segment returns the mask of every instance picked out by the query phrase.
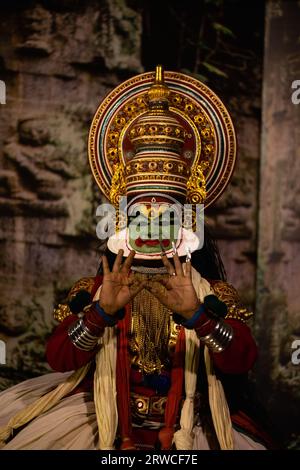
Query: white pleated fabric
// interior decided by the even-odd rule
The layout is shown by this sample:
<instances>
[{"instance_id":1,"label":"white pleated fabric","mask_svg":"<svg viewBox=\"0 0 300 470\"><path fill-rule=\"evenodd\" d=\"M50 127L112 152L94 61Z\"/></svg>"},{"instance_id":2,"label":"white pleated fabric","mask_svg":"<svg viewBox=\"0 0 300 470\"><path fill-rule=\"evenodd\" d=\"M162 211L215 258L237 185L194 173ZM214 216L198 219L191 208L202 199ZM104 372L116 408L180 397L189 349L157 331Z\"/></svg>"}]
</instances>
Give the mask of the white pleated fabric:
<instances>
[{"instance_id":1,"label":"white pleated fabric","mask_svg":"<svg viewBox=\"0 0 300 470\"><path fill-rule=\"evenodd\" d=\"M174 435L174 442L177 450L191 450L193 446L194 434L193 435L194 419L194 401L197 382L197 375L199 359L199 351L200 341L195 331L193 330L185 330L185 400L182 407L180 418L180 428ZM206 295L213 293L209 283L192 267L192 281L198 298L202 303ZM183 270L185 274L186 265L183 263Z\"/></svg>"},{"instance_id":2,"label":"white pleated fabric","mask_svg":"<svg viewBox=\"0 0 300 470\"><path fill-rule=\"evenodd\" d=\"M118 423L117 399L116 382L117 345L116 327L110 327L105 329L104 333L99 342L101 346L100 350L97 354L96 359L96 365L94 377L94 399L99 432L99 450L110 450L114 449L114 444ZM94 296L93 301L99 301L101 292L101 287L100 285Z\"/></svg>"},{"instance_id":3,"label":"white pleated fabric","mask_svg":"<svg viewBox=\"0 0 300 470\"><path fill-rule=\"evenodd\" d=\"M63 399L56 405L52 409L36 418L31 422L12 439L2 450L96 450L99 448L98 435L98 427L94 402L90 393L82 392L70 396Z\"/></svg>"},{"instance_id":4,"label":"white pleated fabric","mask_svg":"<svg viewBox=\"0 0 300 470\"><path fill-rule=\"evenodd\" d=\"M84 378L91 364L88 364L75 371L61 383L52 390L38 398L38 399L31 403L11 417L7 423L2 427L0 429L0 448L4 447L6 442L13 434L17 429L21 428L37 417L49 410L59 403L61 399L71 393Z\"/></svg>"},{"instance_id":5,"label":"white pleated fabric","mask_svg":"<svg viewBox=\"0 0 300 470\"><path fill-rule=\"evenodd\" d=\"M5 426L10 419L20 411L37 400L44 395L66 381L71 376L73 372L60 373L51 373L24 381L0 393L0 401L1 405L0 410L0 427Z\"/></svg>"},{"instance_id":6,"label":"white pleated fabric","mask_svg":"<svg viewBox=\"0 0 300 470\"><path fill-rule=\"evenodd\" d=\"M205 302L204 301L204 297L207 295L214 294L210 284L206 279L202 277L200 273L192 267L192 280L193 286L196 292L197 296L201 303ZM183 264L183 269L185 273L185 264Z\"/></svg>"},{"instance_id":7,"label":"white pleated fabric","mask_svg":"<svg viewBox=\"0 0 300 470\"><path fill-rule=\"evenodd\" d=\"M191 450L193 446L193 442L194 434L193 436L194 418L194 402L197 380L197 375L199 355L199 348L200 342L194 330L186 330L185 333L186 342L185 363L185 400L181 411L180 422L180 428L174 435L174 441L177 450Z\"/></svg>"},{"instance_id":8,"label":"white pleated fabric","mask_svg":"<svg viewBox=\"0 0 300 470\"><path fill-rule=\"evenodd\" d=\"M207 377L209 402L212 418L215 430L220 446L221 450L232 450L234 449L232 424L229 410L223 387L221 381L216 376L213 371L213 367L208 348L205 345L204 355Z\"/></svg>"},{"instance_id":9,"label":"white pleated fabric","mask_svg":"<svg viewBox=\"0 0 300 470\"><path fill-rule=\"evenodd\" d=\"M180 420L180 430L174 434L174 442L178 450L191 450L193 446L194 408L194 400L197 382L197 376L199 357L199 350L200 342L194 330L186 330L185 376L185 390L186 398L182 408ZM232 424L228 407L223 387L221 383L214 374L211 359L207 347L205 347L205 360L208 383L209 402L215 429L221 450L233 450L233 441ZM192 281L198 298L202 304L205 296L213 293L209 282L202 277L199 272L192 268ZM185 273L185 264L183 268Z\"/></svg>"},{"instance_id":10,"label":"white pleated fabric","mask_svg":"<svg viewBox=\"0 0 300 470\"><path fill-rule=\"evenodd\" d=\"M115 327L106 328L101 341L101 348L96 357L96 367L94 377L94 389L95 405L99 431L99 450L110 450L114 449L114 445L118 422L117 400L116 383L117 340Z\"/></svg>"},{"instance_id":11,"label":"white pleated fabric","mask_svg":"<svg viewBox=\"0 0 300 470\"><path fill-rule=\"evenodd\" d=\"M94 402L90 393L80 392L63 399L49 411L36 418L23 429L2 449L4 450L99 450L98 426ZM72 374L68 372L63 374L59 373L50 374L23 382L2 393L0 397L4 399L6 410L1 407L0 419L5 421L26 405L34 401L55 386L64 382L67 376ZM247 436L234 430L233 433L235 450L264 450L264 447ZM209 450L209 446L201 427L196 425L193 429L193 450Z\"/></svg>"},{"instance_id":12,"label":"white pleated fabric","mask_svg":"<svg viewBox=\"0 0 300 470\"><path fill-rule=\"evenodd\" d=\"M233 437L233 450L266 450L266 448L261 444L257 442L248 436L237 431L234 428L232 433ZM194 437L192 450L210 450L208 442L205 435L202 430L201 426L195 426L193 430Z\"/></svg>"}]
</instances>

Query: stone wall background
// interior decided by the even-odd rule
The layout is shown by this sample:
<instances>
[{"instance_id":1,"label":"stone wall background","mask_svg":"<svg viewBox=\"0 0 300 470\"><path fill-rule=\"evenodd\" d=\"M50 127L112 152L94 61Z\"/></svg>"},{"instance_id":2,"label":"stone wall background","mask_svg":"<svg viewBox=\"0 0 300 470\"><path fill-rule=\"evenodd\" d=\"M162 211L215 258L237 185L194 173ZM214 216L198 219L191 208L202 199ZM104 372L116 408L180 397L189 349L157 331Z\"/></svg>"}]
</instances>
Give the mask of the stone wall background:
<instances>
[{"instance_id":1,"label":"stone wall background","mask_svg":"<svg viewBox=\"0 0 300 470\"><path fill-rule=\"evenodd\" d=\"M292 102L292 83L300 78L300 4L296 2L269 2L266 11L266 23L262 107L262 123L259 203L258 234L258 243L256 324L257 336L260 346L260 362L257 371L257 383L264 402L272 412L283 430L288 430L292 435L290 448L300 448L299 424L300 420L300 365L292 363L291 358L293 341L297 340L299 350L300 322L299 268L300 264L299 184L300 168L300 106Z\"/></svg>"},{"instance_id":2,"label":"stone wall background","mask_svg":"<svg viewBox=\"0 0 300 470\"><path fill-rule=\"evenodd\" d=\"M63 297L73 283L81 277L95 274L100 258L99 243L95 235L95 208L99 202L99 193L94 186L87 159L87 136L93 115L101 98L126 77L143 71L140 59L141 37L141 15L121 1L104 0L100 2L53 1L43 2L5 2L5 11L0 20L1 42L0 62L2 79L7 85L7 103L1 107L0 134L0 200L1 210L0 245L1 254L0 297L0 324L1 338L7 343L7 365L1 368L1 388L5 387L23 378L48 371L45 361L45 341L54 325L52 318L53 306Z\"/></svg>"},{"instance_id":3,"label":"stone wall background","mask_svg":"<svg viewBox=\"0 0 300 470\"><path fill-rule=\"evenodd\" d=\"M21 380L50 370L45 362L45 343L54 325L52 310L77 278L94 274L97 269L101 249L95 235L95 208L101 200L92 179L87 159L87 139L90 123L99 102L113 87L134 74L151 69L160 61L168 68L188 71L202 77L201 58L197 52L195 62L190 58L198 42L181 52L180 35L175 15L182 26L183 11L178 2L171 2L175 13L167 23L168 33L161 28L155 12L156 1L112 0L70 0L3 1L0 23L0 79L6 81L7 101L0 109L0 337L7 344L7 364L0 366L0 389L5 388ZM204 77L223 99L233 116L239 143L239 159L232 182L220 200L206 216L217 237L229 279L239 290L245 303L258 311L255 329L261 352L256 374L259 393L274 417L288 428L282 435L287 442L296 443L299 402L299 369L290 362L290 346L292 338L299 338L297 277L299 232L297 221L298 166L299 107L290 107L290 82L300 77L296 43L297 27L290 33L289 25L299 12L299 7L285 7L291 2L271 1L254 12L243 1L233 0L230 5L215 9L216 21L225 21L235 36L203 36L203 41L210 41L216 63L221 63L227 77L206 70ZM279 55L272 55L272 41L282 37L282 25L272 29L273 15L279 15L285 25L285 37L289 37ZM279 232L277 208L287 219ZM269 250L271 233L281 247ZM186 1L186 20L193 11L192 2ZM290 66L286 73L285 58L288 52ZM266 18L266 38L263 46L264 18ZM274 290L274 265L276 269L276 290ZM261 107L265 126L261 128ZM277 151L277 137L283 138ZM282 408L282 396L289 406ZM266 67L262 76L263 58ZM278 63L281 72L277 81ZM208 8L204 0L200 7ZM265 94L261 100L262 85ZM197 33L198 24L192 26Z\"/></svg>"}]
</instances>

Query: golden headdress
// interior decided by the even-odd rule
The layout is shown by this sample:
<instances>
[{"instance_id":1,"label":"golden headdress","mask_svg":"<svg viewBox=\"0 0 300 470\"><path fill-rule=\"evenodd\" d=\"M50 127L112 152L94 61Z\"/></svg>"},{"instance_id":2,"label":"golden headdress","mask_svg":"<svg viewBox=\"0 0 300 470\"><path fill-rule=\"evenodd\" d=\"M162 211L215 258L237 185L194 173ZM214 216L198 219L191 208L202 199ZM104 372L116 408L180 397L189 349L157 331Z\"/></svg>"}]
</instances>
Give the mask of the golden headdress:
<instances>
[{"instance_id":1,"label":"golden headdress","mask_svg":"<svg viewBox=\"0 0 300 470\"><path fill-rule=\"evenodd\" d=\"M155 74L151 72L138 75L126 81L113 90L102 102L98 108L92 123L89 136L89 158L93 174L102 192L116 206L120 196L125 195L130 199L149 193L159 193L181 202L204 203L207 208L221 195L230 180L234 167L236 156L236 140L234 128L229 113L222 102L213 91L195 78L180 73L170 72L163 73L162 66L157 66Z\"/></svg>"}]
</instances>

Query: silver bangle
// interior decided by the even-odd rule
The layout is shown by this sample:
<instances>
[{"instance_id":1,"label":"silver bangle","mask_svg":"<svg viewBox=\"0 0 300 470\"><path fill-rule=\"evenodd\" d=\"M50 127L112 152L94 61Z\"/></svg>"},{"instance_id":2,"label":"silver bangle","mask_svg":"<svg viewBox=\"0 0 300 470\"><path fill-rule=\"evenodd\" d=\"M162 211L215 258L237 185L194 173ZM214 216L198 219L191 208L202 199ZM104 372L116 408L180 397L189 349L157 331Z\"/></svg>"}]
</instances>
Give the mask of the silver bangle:
<instances>
[{"instance_id":1,"label":"silver bangle","mask_svg":"<svg viewBox=\"0 0 300 470\"><path fill-rule=\"evenodd\" d=\"M84 323L82 318L75 323L70 326L68 331L68 335L73 345L82 350L87 351L94 349L98 342L99 338L93 335L89 329Z\"/></svg>"},{"instance_id":2,"label":"silver bangle","mask_svg":"<svg viewBox=\"0 0 300 470\"><path fill-rule=\"evenodd\" d=\"M220 320L215 326L214 330L209 334L204 337L200 337L200 340L203 341L210 350L215 353L219 353L223 351L227 348L233 337L233 331L232 326Z\"/></svg>"}]
</instances>

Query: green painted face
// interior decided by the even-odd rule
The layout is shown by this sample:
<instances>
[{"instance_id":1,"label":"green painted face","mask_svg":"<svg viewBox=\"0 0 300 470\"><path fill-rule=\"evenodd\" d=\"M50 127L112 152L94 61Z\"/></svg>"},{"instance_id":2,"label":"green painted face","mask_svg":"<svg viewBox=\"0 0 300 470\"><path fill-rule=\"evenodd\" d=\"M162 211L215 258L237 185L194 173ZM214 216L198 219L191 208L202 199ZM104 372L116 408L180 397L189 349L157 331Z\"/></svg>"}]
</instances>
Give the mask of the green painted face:
<instances>
[{"instance_id":1,"label":"green painted face","mask_svg":"<svg viewBox=\"0 0 300 470\"><path fill-rule=\"evenodd\" d=\"M172 249L172 242L176 242L179 236L180 222L177 214L172 210L168 204L157 204L148 205L144 204L136 205L132 214L128 216L129 226L128 225L129 240L128 240L130 248L141 253L159 253L162 251L161 246L162 245L166 251Z\"/></svg>"}]
</instances>

